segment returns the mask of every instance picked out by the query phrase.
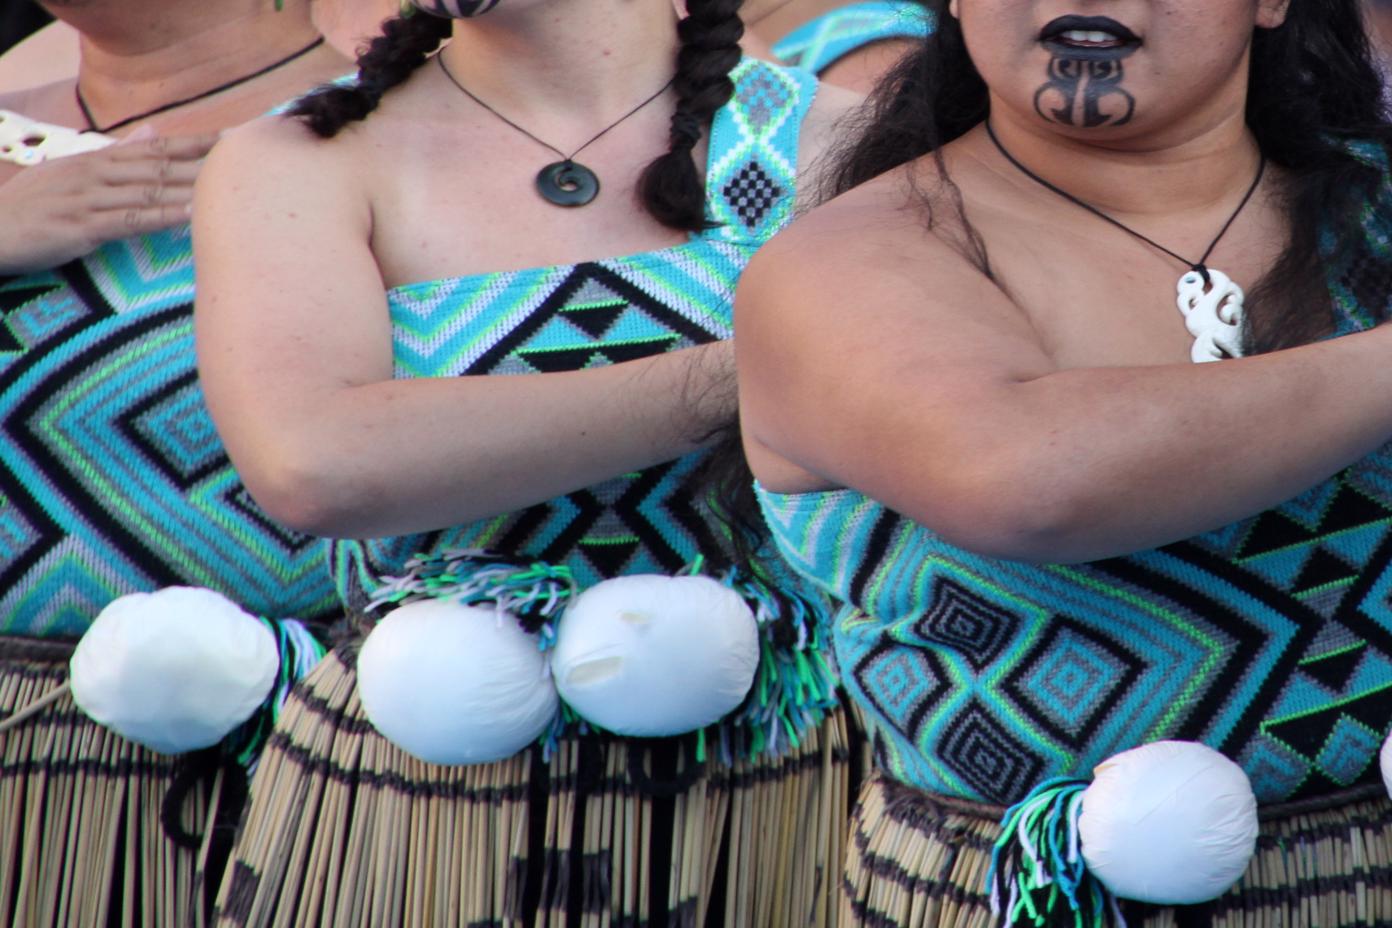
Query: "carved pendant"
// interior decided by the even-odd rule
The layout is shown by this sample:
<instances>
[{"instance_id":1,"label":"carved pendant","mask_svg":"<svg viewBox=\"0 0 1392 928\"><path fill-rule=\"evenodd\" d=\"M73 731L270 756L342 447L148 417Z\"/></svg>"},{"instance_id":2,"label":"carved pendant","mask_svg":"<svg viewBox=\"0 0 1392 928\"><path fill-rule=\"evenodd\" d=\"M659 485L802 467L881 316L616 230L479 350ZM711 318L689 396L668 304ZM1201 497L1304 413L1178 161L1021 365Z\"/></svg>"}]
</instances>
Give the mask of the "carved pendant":
<instances>
[{"instance_id":1,"label":"carved pendant","mask_svg":"<svg viewBox=\"0 0 1392 928\"><path fill-rule=\"evenodd\" d=\"M588 167L569 160L548 164L537 175L536 184L539 194L550 203L563 207L574 207L583 206L594 200L600 189L598 178Z\"/></svg>"},{"instance_id":2,"label":"carved pendant","mask_svg":"<svg viewBox=\"0 0 1392 928\"><path fill-rule=\"evenodd\" d=\"M1177 303L1187 329L1196 338L1190 353L1193 362L1208 362L1241 356L1241 332L1244 296L1243 290L1222 272L1208 268L1209 283L1205 283L1203 274L1197 269L1192 269L1180 278L1177 285Z\"/></svg>"},{"instance_id":3,"label":"carved pendant","mask_svg":"<svg viewBox=\"0 0 1392 928\"><path fill-rule=\"evenodd\" d=\"M101 149L114 144L116 139L94 132L80 132L74 129L33 120L14 112L0 109L0 162L14 163L26 167L38 165L48 160Z\"/></svg>"}]
</instances>

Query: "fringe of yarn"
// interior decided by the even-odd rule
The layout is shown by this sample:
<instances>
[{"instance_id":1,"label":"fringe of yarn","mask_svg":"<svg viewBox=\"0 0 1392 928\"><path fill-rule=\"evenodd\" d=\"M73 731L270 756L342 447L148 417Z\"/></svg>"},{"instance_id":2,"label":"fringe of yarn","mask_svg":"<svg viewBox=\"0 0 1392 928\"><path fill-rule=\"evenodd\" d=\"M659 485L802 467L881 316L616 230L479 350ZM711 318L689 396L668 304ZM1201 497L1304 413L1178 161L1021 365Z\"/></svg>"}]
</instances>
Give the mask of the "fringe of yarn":
<instances>
[{"instance_id":1,"label":"fringe of yarn","mask_svg":"<svg viewBox=\"0 0 1392 928\"><path fill-rule=\"evenodd\" d=\"M713 734L721 760L730 765L737 759L782 754L799 747L804 733L821 725L828 711L836 706L837 679L824 638L818 607L806 599L780 591L763 577L730 569L718 580L738 593L751 607L759 629L760 661L749 696L734 713L712 729L695 733L697 760L705 761L708 740ZM527 632L538 635L540 649L549 651L556 641L556 626L579 591L569 568L538 562L519 564L481 549L455 549L432 555L419 555L408 562L405 576L386 578L373 595L368 612L426 599L445 599L467 605L491 606L515 618ZM600 730L563 703L553 723L541 739L544 757L551 758L563 738ZM703 575L705 560L699 557L678 575Z\"/></svg>"},{"instance_id":2,"label":"fringe of yarn","mask_svg":"<svg viewBox=\"0 0 1392 928\"><path fill-rule=\"evenodd\" d=\"M250 776L279 717L290 692L325 656L326 650L309 629L297 620L274 621L261 618L276 638L279 662L276 680L264 702L249 719L226 736L221 744L221 751L224 757L245 768Z\"/></svg>"},{"instance_id":3,"label":"fringe of yarn","mask_svg":"<svg viewBox=\"0 0 1392 928\"><path fill-rule=\"evenodd\" d=\"M1071 926L1075 928L1107 928L1109 915L1115 928L1125 928L1125 922L1113 896L1087 869L1081 853L1078 825L1084 792L1090 781L1071 778L1055 778L1041 783L1027 797L1007 810L1001 823L1002 833L993 848L988 876L991 911L998 924L1007 928L1011 926Z\"/></svg>"},{"instance_id":4,"label":"fringe of yarn","mask_svg":"<svg viewBox=\"0 0 1392 928\"><path fill-rule=\"evenodd\" d=\"M829 710L836 706L838 681L823 638L825 623L819 621L818 606L801 597L780 591L762 578L732 570L719 579L742 596L753 611L759 628L760 662L749 697L720 728L720 750L724 763L732 763L737 753L752 759L762 754L778 755L801 746L802 735L821 724Z\"/></svg>"},{"instance_id":5,"label":"fringe of yarn","mask_svg":"<svg viewBox=\"0 0 1392 928\"><path fill-rule=\"evenodd\" d=\"M464 605L489 606L513 616L528 633L539 635L539 645L544 651L555 644L555 624L566 605L577 596L577 588L570 568L538 562L520 564L482 549L451 549L436 554L418 555L406 563L407 573L400 577L386 578L373 595L367 608L367 612L427 599L447 599Z\"/></svg>"}]
</instances>

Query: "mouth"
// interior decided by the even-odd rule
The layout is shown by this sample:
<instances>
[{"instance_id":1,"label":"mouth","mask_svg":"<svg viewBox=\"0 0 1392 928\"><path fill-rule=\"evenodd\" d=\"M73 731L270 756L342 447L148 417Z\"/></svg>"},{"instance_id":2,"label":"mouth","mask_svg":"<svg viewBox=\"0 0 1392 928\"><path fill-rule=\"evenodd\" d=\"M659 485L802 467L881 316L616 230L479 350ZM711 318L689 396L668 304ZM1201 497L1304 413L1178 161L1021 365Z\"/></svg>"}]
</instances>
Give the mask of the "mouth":
<instances>
[{"instance_id":1,"label":"mouth","mask_svg":"<svg viewBox=\"0 0 1392 928\"><path fill-rule=\"evenodd\" d=\"M1140 37L1118 21L1105 17L1068 15L1056 18L1044 26L1039 35L1039 41L1056 57L1090 60L1125 58L1142 45Z\"/></svg>"}]
</instances>

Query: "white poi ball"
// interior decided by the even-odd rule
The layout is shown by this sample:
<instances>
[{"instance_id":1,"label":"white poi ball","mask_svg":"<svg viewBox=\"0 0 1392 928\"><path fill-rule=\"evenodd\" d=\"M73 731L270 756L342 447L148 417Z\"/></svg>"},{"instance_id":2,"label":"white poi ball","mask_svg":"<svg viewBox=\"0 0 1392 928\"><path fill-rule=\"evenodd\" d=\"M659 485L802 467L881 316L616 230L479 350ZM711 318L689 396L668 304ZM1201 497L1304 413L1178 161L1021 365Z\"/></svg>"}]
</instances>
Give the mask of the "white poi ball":
<instances>
[{"instance_id":1,"label":"white poi ball","mask_svg":"<svg viewBox=\"0 0 1392 928\"><path fill-rule=\"evenodd\" d=\"M1384 785L1390 795L1392 795L1392 733L1385 739L1379 754L1379 765Z\"/></svg>"},{"instance_id":2,"label":"white poi ball","mask_svg":"<svg viewBox=\"0 0 1392 928\"><path fill-rule=\"evenodd\" d=\"M1238 765L1210 747L1193 742L1163 741L1141 746L1106 759L1094 771L1095 780L1083 793L1079 831L1083 858L1088 868L1117 896L1162 905L1195 904L1221 895L1243 875L1253 854L1258 831L1257 804L1248 778Z\"/></svg>"},{"instance_id":3,"label":"white poi ball","mask_svg":"<svg viewBox=\"0 0 1392 928\"><path fill-rule=\"evenodd\" d=\"M130 740L162 753L177 754L212 746L253 715L274 687L280 663L274 633L263 623L220 594L202 588L176 587L122 596L104 608L78 644L70 661L70 683L74 701L87 715Z\"/></svg>"},{"instance_id":4,"label":"white poi ball","mask_svg":"<svg viewBox=\"0 0 1392 928\"><path fill-rule=\"evenodd\" d=\"M716 722L743 702L754 680L759 661L758 626L751 609L736 592L711 578L690 576L633 575L606 580L586 591L569 606L560 624L551 665L561 696L584 718L609 731L630 736L667 736L688 732Z\"/></svg>"},{"instance_id":5,"label":"white poi ball","mask_svg":"<svg viewBox=\"0 0 1392 928\"><path fill-rule=\"evenodd\" d=\"M364 641L357 660L358 692L367 717L382 735L414 756L431 763L452 765L484 763L510 757L537 740L545 731L558 710L558 698L536 636L524 632L513 615L443 600L424 600L405 605L385 616Z\"/></svg>"}]
</instances>

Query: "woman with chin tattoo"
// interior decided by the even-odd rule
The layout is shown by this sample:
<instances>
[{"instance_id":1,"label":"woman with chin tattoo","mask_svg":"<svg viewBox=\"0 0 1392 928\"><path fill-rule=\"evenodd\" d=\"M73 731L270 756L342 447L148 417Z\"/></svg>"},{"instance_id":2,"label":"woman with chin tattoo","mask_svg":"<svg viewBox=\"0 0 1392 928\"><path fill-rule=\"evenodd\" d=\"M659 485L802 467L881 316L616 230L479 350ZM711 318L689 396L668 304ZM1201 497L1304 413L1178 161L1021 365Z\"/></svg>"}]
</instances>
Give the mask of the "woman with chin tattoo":
<instances>
[{"instance_id":1,"label":"woman with chin tattoo","mask_svg":"<svg viewBox=\"0 0 1392 928\"><path fill-rule=\"evenodd\" d=\"M801 218L757 256L740 284L736 319L743 437L763 513L786 560L842 603L831 634L846 690L868 718L879 767L855 811L842 924L920 926L1083 924L1338 926L1392 921L1392 808L1377 761L1392 719L1392 328L1383 326L1392 305L1392 138L1357 0L956 0L932 2L940 27L882 90L865 134L841 166L838 197Z\"/></svg>"},{"instance_id":2,"label":"woman with chin tattoo","mask_svg":"<svg viewBox=\"0 0 1392 928\"><path fill-rule=\"evenodd\" d=\"M804 174L854 95L816 85L808 74L741 57L739 0L690 0L680 22L668 0L418 0L361 54L355 83L324 88L291 111L228 135L210 157L196 194L200 369L233 461L266 511L324 540L353 636L291 695L260 766L219 905L223 925L734 924L763 926L825 924L834 912L834 873L843 852L849 753L816 620L820 600L771 575L736 571L700 475L714 429L735 413L729 336L734 282L750 256L818 186ZM569 648L584 601L638 587L671 591L608 613L636 651L607 643ZM700 680L731 662L749 672L715 703ZM609 713L582 698L614 680ZM672 620L696 596L726 603ZM734 648L707 636L728 617ZM664 707L685 700L702 705L678 719Z\"/></svg>"}]
</instances>

